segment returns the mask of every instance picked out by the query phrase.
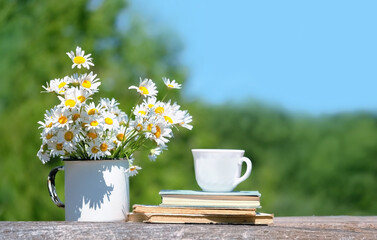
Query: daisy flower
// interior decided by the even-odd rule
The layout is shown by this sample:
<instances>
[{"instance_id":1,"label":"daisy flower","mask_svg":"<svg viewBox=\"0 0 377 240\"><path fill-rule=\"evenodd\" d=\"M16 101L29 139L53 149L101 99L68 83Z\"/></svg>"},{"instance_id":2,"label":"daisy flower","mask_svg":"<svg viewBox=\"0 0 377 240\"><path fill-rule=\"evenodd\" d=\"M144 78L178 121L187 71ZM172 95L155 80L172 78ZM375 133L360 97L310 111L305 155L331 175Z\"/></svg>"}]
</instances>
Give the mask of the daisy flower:
<instances>
[{"instance_id":1,"label":"daisy flower","mask_svg":"<svg viewBox=\"0 0 377 240\"><path fill-rule=\"evenodd\" d=\"M129 176L136 176L134 175L138 174L138 170L141 170L142 168L138 166L134 165L131 165L126 171L126 172L128 175Z\"/></svg>"},{"instance_id":2,"label":"daisy flower","mask_svg":"<svg viewBox=\"0 0 377 240\"><path fill-rule=\"evenodd\" d=\"M53 131L46 132L42 132L41 134L42 144L48 144L49 142L53 142L57 141L57 137L55 133L55 131L51 130Z\"/></svg>"},{"instance_id":3,"label":"daisy flower","mask_svg":"<svg viewBox=\"0 0 377 240\"><path fill-rule=\"evenodd\" d=\"M44 89L48 92L54 92L58 94L64 94L65 92L68 88L71 81L72 80L68 77L63 77L65 78L61 79L58 78L50 81L50 85L46 84L48 85L45 87L43 86Z\"/></svg>"},{"instance_id":4,"label":"daisy flower","mask_svg":"<svg viewBox=\"0 0 377 240\"><path fill-rule=\"evenodd\" d=\"M99 135L98 131L92 130L90 130L86 132L86 136L94 141L94 140L98 139Z\"/></svg>"},{"instance_id":5,"label":"daisy flower","mask_svg":"<svg viewBox=\"0 0 377 240\"><path fill-rule=\"evenodd\" d=\"M68 109L73 108L76 106L76 101L78 101L76 95L76 93L75 88L71 88L67 90L64 95L64 98L60 96L58 96L59 100L61 101L61 105L64 109Z\"/></svg>"},{"instance_id":6,"label":"daisy flower","mask_svg":"<svg viewBox=\"0 0 377 240\"><path fill-rule=\"evenodd\" d=\"M49 93L54 92L53 85L52 83L58 79L53 79L55 80L50 80L49 84L47 81L46 86L42 86L42 88L43 88L47 91L41 91L43 92L47 92Z\"/></svg>"},{"instance_id":7,"label":"daisy flower","mask_svg":"<svg viewBox=\"0 0 377 240\"><path fill-rule=\"evenodd\" d=\"M168 88L171 89L181 89L181 87L182 85L177 83L177 82L174 81L176 80L170 81L171 80L165 77L161 78L163 79L163 81Z\"/></svg>"},{"instance_id":8,"label":"daisy flower","mask_svg":"<svg viewBox=\"0 0 377 240\"><path fill-rule=\"evenodd\" d=\"M170 124L174 124L173 125L180 122L181 119L177 113L180 113L176 111L174 111L171 109L166 109L168 110L164 112L163 117L166 122Z\"/></svg>"},{"instance_id":9,"label":"daisy flower","mask_svg":"<svg viewBox=\"0 0 377 240\"><path fill-rule=\"evenodd\" d=\"M77 101L75 102L79 105L77 106L80 106L85 103L86 100L91 99L90 95L91 96L90 92L86 91L82 89L74 88L75 89L74 92L75 96Z\"/></svg>"},{"instance_id":10,"label":"daisy flower","mask_svg":"<svg viewBox=\"0 0 377 240\"><path fill-rule=\"evenodd\" d=\"M38 157L42 162L44 164L49 161L51 156L50 155L50 151L42 149L44 148L44 146L43 144L37 154Z\"/></svg>"},{"instance_id":11,"label":"daisy flower","mask_svg":"<svg viewBox=\"0 0 377 240\"><path fill-rule=\"evenodd\" d=\"M101 150L100 151L100 146L99 142L95 141L90 141L88 144L87 154L88 153L91 159L92 157L95 160L105 156Z\"/></svg>"},{"instance_id":12,"label":"daisy flower","mask_svg":"<svg viewBox=\"0 0 377 240\"><path fill-rule=\"evenodd\" d=\"M53 122L54 122L53 126L55 127L62 128L66 128L68 129L70 124L73 122L70 116L69 110L68 109L64 109L60 107L61 108L56 108L53 114Z\"/></svg>"},{"instance_id":13,"label":"daisy flower","mask_svg":"<svg viewBox=\"0 0 377 240\"><path fill-rule=\"evenodd\" d=\"M92 94L98 92L98 88L101 84L98 78L96 78L97 74L93 74L93 72L88 73L90 74L83 74L79 79L80 87L90 92L90 94Z\"/></svg>"},{"instance_id":14,"label":"daisy flower","mask_svg":"<svg viewBox=\"0 0 377 240\"><path fill-rule=\"evenodd\" d=\"M193 126L187 123L193 122L192 121L192 116L187 112L189 111L183 111L184 116L182 120L179 124L181 126L187 129L192 130Z\"/></svg>"},{"instance_id":15,"label":"daisy flower","mask_svg":"<svg viewBox=\"0 0 377 240\"><path fill-rule=\"evenodd\" d=\"M80 125L82 120L81 113L81 108L72 108L70 111L71 118L76 125Z\"/></svg>"},{"instance_id":16,"label":"daisy flower","mask_svg":"<svg viewBox=\"0 0 377 240\"><path fill-rule=\"evenodd\" d=\"M142 105L137 105L134 110L133 113L135 116L139 116L142 117L146 116L149 110L145 104L140 104Z\"/></svg>"},{"instance_id":17,"label":"daisy flower","mask_svg":"<svg viewBox=\"0 0 377 240\"><path fill-rule=\"evenodd\" d=\"M154 107L154 112L157 114L162 115L165 111L165 107L166 109L167 104L163 102L158 102Z\"/></svg>"},{"instance_id":18,"label":"daisy flower","mask_svg":"<svg viewBox=\"0 0 377 240\"><path fill-rule=\"evenodd\" d=\"M110 150L114 149L113 148L113 145L109 142L105 141L101 141L103 142L100 142L99 147L100 150L104 156L108 156L111 155Z\"/></svg>"},{"instance_id":19,"label":"daisy flower","mask_svg":"<svg viewBox=\"0 0 377 240\"><path fill-rule=\"evenodd\" d=\"M57 135L57 141L63 143L63 146L65 150L69 153L74 152L72 151L76 150L76 144L79 140L78 136L78 132L74 127L67 130L65 129L60 130Z\"/></svg>"},{"instance_id":20,"label":"daisy flower","mask_svg":"<svg viewBox=\"0 0 377 240\"><path fill-rule=\"evenodd\" d=\"M85 105L85 111L87 114L87 115L91 116L98 115L99 113L100 106L96 106L95 103L91 102L89 105Z\"/></svg>"},{"instance_id":21,"label":"daisy flower","mask_svg":"<svg viewBox=\"0 0 377 240\"><path fill-rule=\"evenodd\" d=\"M145 99L144 98L143 104L147 106L149 108L153 108L157 102L157 98L155 97L149 97Z\"/></svg>"},{"instance_id":22,"label":"daisy flower","mask_svg":"<svg viewBox=\"0 0 377 240\"><path fill-rule=\"evenodd\" d=\"M54 119L54 113L57 109L56 105L54 108L50 110L46 110L46 113L44 115L44 121L38 121L38 124L42 125L38 128L42 128L43 130L43 134L45 134L52 131L53 129Z\"/></svg>"},{"instance_id":23,"label":"daisy flower","mask_svg":"<svg viewBox=\"0 0 377 240\"><path fill-rule=\"evenodd\" d=\"M72 67L73 69L76 65L77 67L77 68L81 69L81 66L88 69L91 67L89 66L94 66L94 64L92 62L92 58L90 58L91 54L89 54L85 55L85 51L84 51L79 47L77 45L76 49L76 53L72 52L74 51L68 52L66 53L71 59L73 63Z\"/></svg>"},{"instance_id":24,"label":"daisy flower","mask_svg":"<svg viewBox=\"0 0 377 240\"><path fill-rule=\"evenodd\" d=\"M48 144L50 149L51 149L51 156L57 157L58 156L64 156L65 154L64 147L62 146L64 146L62 142L52 142Z\"/></svg>"},{"instance_id":25,"label":"daisy flower","mask_svg":"<svg viewBox=\"0 0 377 240\"><path fill-rule=\"evenodd\" d=\"M111 113L107 112L105 112L102 114L103 118L103 126L105 130L111 130L118 127L119 125L118 121L115 115Z\"/></svg>"},{"instance_id":26,"label":"daisy flower","mask_svg":"<svg viewBox=\"0 0 377 240\"><path fill-rule=\"evenodd\" d=\"M148 131L145 134L146 138L148 138L151 140L155 141L157 145L164 145L168 142L169 142L168 138L172 137L172 131L167 125L165 122L157 122L155 123L151 122L153 123L148 123L147 128Z\"/></svg>"},{"instance_id":27,"label":"daisy flower","mask_svg":"<svg viewBox=\"0 0 377 240\"><path fill-rule=\"evenodd\" d=\"M115 145L119 146L123 141L125 141L130 130L128 129L124 126L120 126L120 127L115 129L113 139L112 137L112 141Z\"/></svg>"},{"instance_id":28,"label":"daisy flower","mask_svg":"<svg viewBox=\"0 0 377 240\"><path fill-rule=\"evenodd\" d=\"M149 154L148 157L150 160L151 161L156 161L158 154L159 156L162 152L163 151L167 149L167 147L168 146L164 145L153 149L151 149Z\"/></svg>"},{"instance_id":29,"label":"daisy flower","mask_svg":"<svg viewBox=\"0 0 377 240\"><path fill-rule=\"evenodd\" d=\"M53 131L53 122L50 118L50 120L45 120L45 122L39 121L38 120L38 124L42 125L38 128L42 128L43 130L42 129L42 134L46 134Z\"/></svg>"},{"instance_id":30,"label":"daisy flower","mask_svg":"<svg viewBox=\"0 0 377 240\"><path fill-rule=\"evenodd\" d=\"M130 124L136 131L140 132L144 130L143 119L142 117L136 116L135 120L130 123Z\"/></svg>"},{"instance_id":31,"label":"daisy flower","mask_svg":"<svg viewBox=\"0 0 377 240\"><path fill-rule=\"evenodd\" d=\"M177 105L179 109L179 106L174 103L172 106L170 103L170 101L166 103L157 103L156 106L157 106L154 111L155 111L156 114L158 114L163 117L166 122L170 124L174 124L178 122L179 122L179 118L177 114Z\"/></svg>"},{"instance_id":32,"label":"daisy flower","mask_svg":"<svg viewBox=\"0 0 377 240\"><path fill-rule=\"evenodd\" d=\"M158 92L155 83L150 79L143 79L145 80L140 79L140 83L139 86L132 86L128 88L131 89L136 89L141 95L145 97L149 97L156 96Z\"/></svg>"},{"instance_id":33,"label":"daisy flower","mask_svg":"<svg viewBox=\"0 0 377 240\"><path fill-rule=\"evenodd\" d=\"M84 124L85 122L85 127L87 130L91 130L102 131L104 127L103 124L102 119L96 116L89 116L89 117L85 119Z\"/></svg>"}]
</instances>

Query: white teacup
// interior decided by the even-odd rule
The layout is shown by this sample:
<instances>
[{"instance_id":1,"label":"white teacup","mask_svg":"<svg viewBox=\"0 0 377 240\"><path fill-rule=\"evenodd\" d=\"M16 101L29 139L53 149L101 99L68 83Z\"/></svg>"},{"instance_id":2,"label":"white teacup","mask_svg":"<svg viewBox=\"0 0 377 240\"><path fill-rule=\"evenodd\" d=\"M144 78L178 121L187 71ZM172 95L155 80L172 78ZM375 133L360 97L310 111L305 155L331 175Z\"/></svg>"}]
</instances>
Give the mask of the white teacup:
<instances>
[{"instance_id":1,"label":"white teacup","mask_svg":"<svg viewBox=\"0 0 377 240\"><path fill-rule=\"evenodd\" d=\"M243 157L245 150L213 149L192 149L194 160L194 164L196 180L203 191L211 191L226 192L231 191L240 183L248 178L252 169L252 163L247 157ZM241 177L242 162L245 162L247 166L246 173Z\"/></svg>"}]
</instances>

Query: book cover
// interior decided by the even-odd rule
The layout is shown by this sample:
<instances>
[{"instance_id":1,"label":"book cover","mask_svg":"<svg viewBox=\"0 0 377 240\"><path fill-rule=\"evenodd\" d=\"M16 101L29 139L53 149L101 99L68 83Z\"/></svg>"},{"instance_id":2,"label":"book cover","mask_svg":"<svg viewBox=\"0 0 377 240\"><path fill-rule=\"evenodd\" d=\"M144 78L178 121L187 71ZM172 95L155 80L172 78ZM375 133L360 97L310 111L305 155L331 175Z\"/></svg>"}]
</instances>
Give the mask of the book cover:
<instances>
[{"instance_id":1,"label":"book cover","mask_svg":"<svg viewBox=\"0 0 377 240\"><path fill-rule=\"evenodd\" d=\"M159 192L160 196L177 195L193 195L212 196L255 196L260 197L261 195L259 191L241 191L221 192L207 192L203 191L185 190L162 190Z\"/></svg>"},{"instance_id":2,"label":"book cover","mask_svg":"<svg viewBox=\"0 0 377 240\"><path fill-rule=\"evenodd\" d=\"M162 198L162 202L161 202L160 206L183 206L210 207L231 208L260 208L260 202L258 201L247 201L229 200L225 200L219 199L215 200L201 199L196 199L174 198Z\"/></svg>"}]
</instances>

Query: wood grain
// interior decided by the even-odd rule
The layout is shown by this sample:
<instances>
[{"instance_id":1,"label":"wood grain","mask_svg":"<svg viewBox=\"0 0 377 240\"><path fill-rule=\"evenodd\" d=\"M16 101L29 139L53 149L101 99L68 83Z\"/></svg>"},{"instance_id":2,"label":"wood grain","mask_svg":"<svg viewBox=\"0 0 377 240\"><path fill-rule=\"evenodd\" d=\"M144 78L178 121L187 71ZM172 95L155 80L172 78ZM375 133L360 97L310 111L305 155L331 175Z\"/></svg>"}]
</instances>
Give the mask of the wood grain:
<instances>
[{"instance_id":1,"label":"wood grain","mask_svg":"<svg viewBox=\"0 0 377 240\"><path fill-rule=\"evenodd\" d=\"M338 216L334 217L275 217L273 226L229 225L193 224L155 224L119 222L115 223L93 223L71 222L0 222L0 239L377 239L377 217L363 217Z\"/></svg>"}]
</instances>

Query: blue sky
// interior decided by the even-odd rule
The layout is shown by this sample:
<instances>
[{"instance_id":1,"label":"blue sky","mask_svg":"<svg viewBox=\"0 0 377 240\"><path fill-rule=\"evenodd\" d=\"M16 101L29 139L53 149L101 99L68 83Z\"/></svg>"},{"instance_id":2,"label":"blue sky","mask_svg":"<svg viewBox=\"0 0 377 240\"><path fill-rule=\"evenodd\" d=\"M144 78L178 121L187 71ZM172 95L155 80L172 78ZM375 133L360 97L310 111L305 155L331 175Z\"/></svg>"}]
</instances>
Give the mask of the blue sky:
<instances>
[{"instance_id":1,"label":"blue sky","mask_svg":"<svg viewBox=\"0 0 377 240\"><path fill-rule=\"evenodd\" d=\"M189 68L189 76L185 89L185 95L189 98L200 98L212 103L222 103L230 101L242 102L248 99L254 99L295 112L304 112L313 114L332 113L345 111L368 110L377 112L377 1L277 1L254 1L240 0L234 1L194 0L190 1L166 0L139 0L131 2L131 8L139 12L146 22L159 29L170 29L178 35L184 46L181 62Z\"/></svg>"}]
</instances>

